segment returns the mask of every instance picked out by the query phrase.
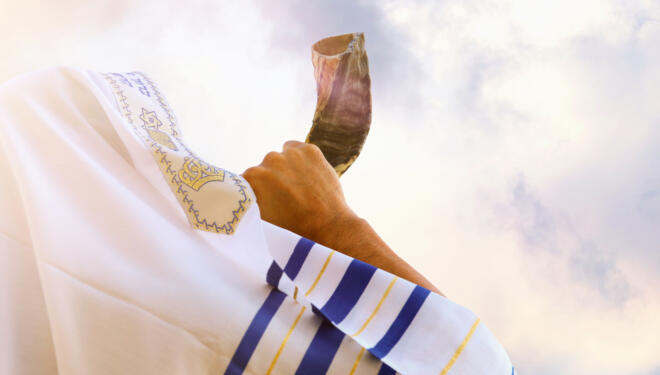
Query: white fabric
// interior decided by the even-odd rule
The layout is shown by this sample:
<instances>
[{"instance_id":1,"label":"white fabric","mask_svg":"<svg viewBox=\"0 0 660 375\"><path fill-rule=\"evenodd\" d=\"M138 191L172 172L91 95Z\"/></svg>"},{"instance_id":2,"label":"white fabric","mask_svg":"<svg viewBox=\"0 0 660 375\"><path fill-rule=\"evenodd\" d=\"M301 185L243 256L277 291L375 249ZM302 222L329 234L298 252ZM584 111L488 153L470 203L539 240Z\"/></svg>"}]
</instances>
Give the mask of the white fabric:
<instances>
[{"instance_id":1,"label":"white fabric","mask_svg":"<svg viewBox=\"0 0 660 375\"><path fill-rule=\"evenodd\" d=\"M468 310L424 289L381 270L375 270L341 253L307 241L293 233L261 221L254 195L245 181L233 173L205 164L184 146L172 111L146 76L136 73L106 75L74 68L55 68L20 76L0 86L0 278L0 374L266 374L320 373L339 374L510 374L514 372L506 353L485 326ZM158 151L169 158L172 173L167 171Z\"/></svg>"}]
</instances>

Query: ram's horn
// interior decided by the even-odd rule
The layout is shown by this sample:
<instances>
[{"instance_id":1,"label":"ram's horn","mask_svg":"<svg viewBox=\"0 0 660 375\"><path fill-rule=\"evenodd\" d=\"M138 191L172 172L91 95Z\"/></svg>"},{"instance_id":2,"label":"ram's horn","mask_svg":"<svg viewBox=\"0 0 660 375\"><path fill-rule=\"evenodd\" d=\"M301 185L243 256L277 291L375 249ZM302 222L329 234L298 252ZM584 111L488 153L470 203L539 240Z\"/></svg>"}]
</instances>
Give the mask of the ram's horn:
<instances>
[{"instance_id":1,"label":"ram's horn","mask_svg":"<svg viewBox=\"0 0 660 375\"><path fill-rule=\"evenodd\" d=\"M369 130L371 119L371 105L370 80L367 55L365 50L363 33L352 33L322 39L312 46L312 59L317 87L317 104L311 129L305 142L317 145L323 153L326 159L340 176L346 171L359 155Z\"/></svg>"}]
</instances>

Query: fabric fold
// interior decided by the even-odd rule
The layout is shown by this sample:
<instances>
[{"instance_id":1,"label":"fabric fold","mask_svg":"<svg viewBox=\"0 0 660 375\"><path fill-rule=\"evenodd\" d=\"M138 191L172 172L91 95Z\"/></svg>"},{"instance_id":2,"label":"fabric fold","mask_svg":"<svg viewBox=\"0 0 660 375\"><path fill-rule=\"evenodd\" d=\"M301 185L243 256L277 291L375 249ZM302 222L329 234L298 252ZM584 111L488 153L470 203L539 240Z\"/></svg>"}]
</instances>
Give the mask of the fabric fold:
<instances>
[{"instance_id":1,"label":"fabric fold","mask_svg":"<svg viewBox=\"0 0 660 375\"><path fill-rule=\"evenodd\" d=\"M304 297L304 303L308 303L339 330L368 350L373 355L400 373L407 374L426 374L446 372L453 367L466 363L487 373L511 373L512 367L507 355L488 330L471 311L429 290L337 251L328 248L271 224L264 223L268 242L276 264ZM488 348L488 351L468 351L464 349L473 346ZM324 278L324 275L342 275L339 279L335 277ZM290 264L302 264L293 268ZM301 246L308 250L300 251Z\"/></svg>"}]
</instances>

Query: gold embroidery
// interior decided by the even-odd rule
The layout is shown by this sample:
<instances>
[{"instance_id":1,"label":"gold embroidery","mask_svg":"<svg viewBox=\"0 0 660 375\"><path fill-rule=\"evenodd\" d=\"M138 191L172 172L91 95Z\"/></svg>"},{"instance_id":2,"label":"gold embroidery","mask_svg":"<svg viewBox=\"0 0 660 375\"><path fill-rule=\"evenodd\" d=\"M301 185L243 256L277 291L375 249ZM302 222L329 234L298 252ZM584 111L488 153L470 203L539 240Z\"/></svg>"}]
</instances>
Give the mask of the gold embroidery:
<instances>
[{"instance_id":1,"label":"gold embroidery","mask_svg":"<svg viewBox=\"0 0 660 375\"><path fill-rule=\"evenodd\" d=\"M199 159L195 158L186 157L182 168L178 171L178 175L182 183L197 191L206 183L212 181L224 181L224 171L218 168L213 167Z\"/></svg>"},{"instance_id":2,"label":"gold embroidery","mask_svg":"<svg viewBox=\"0 0 660 375\"><path fill-rule=\"evenodd\" d=\"M140 119L143 121L145 129L152 140L175 151L178 149L167 133L164 132L159 129L163 124L158 118L155 111L148 111L144 108L142 108L142 112L140 115Z\"/></svg>"},{"instance_id":3,"label":"gold embroidery","mask_svg":"<svg viewBox=\"0 0 660 375\"><path fill-rule=\"evenodd\" d=\"M151 139L158 143L171 149L175 151L178 150L178 149L167 134L159 130L150 129L146 129Z\"/></svg>"},{"instance_id":4,"label":"gold embroidery","mask_svg":"<svg viewBox=\"0 0 660 375\"><path fill-rule=\"evenodd\" d=\"M190 222L194 228L216 233L233 234L242 217L253 201L247 182L240 176L209 164L194 155L180 139L175 117L151 80L140 73L103 74L112 87L122 113L137 135L151 151L166 181L177 198ZM141 108L140 118L144 125L138 128L132 118L137 108ZM168 119L168 124L164 124L158 117L158 111ZM125 95L124 88L131 95ZM157 103L154 109L149 106Z\"/></svg>"},{"instance_id":5,"label":"gold embroidery","mask_svg":"<svg viewBox=\"0 0 660 375\"><path fill-rule=\"evenodd\" d=\"M173 162L168 158L168 154L158 145L154 143L151 146L155 157L158 162L162 172L170 177L167 180L178 199L193 226L198 229L218 233L233 234L237 225L252 201L242 178L227 171L223 171L229 174L240 195L237 208L231 211L231 219L220 225L215 221L209 221L201 214L193 199L191 191L187 190L187 186L181 181L176 170L172 168Z\"/></svg>"},{"instance_id":6,"label":"gold embroidery","mask_svg":"<svg viewBox=\"0 0 660 375\"><path fill-rule=\"evenodd\" d=\"M152 128L158 129L162 126L162 122L158 119L156 114L155 111L148 111L144 108L142 108L142 112L140 116L140 118L145 124L145 126Z\"/></svg>"},{"instance_id":7,"label":"gold embroidery","mask_svg":"<svg viewBox=\"0 0 660 375\"><path fill-rule=\"evenodd\" d=\"M178 139L181 136L176 123L176 119L173 114L164 98L158 90L156 86L145 74L139 73L142 77L149 85L151 89L156 97L159 104L161 108L166 114L169 121L169 130L171 135ZM184 143L182 145L188 152L192 154L187 148Z\"/></svg>"}]
</instances>

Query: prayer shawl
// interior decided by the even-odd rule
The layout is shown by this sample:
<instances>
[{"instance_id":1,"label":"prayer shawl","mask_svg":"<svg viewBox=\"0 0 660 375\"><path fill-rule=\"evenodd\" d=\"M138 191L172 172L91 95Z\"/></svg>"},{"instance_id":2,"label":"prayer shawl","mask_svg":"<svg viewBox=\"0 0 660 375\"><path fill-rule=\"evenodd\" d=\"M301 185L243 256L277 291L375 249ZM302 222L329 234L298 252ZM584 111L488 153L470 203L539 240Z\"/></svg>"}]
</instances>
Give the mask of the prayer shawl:
<instances>
[{"instance_id":1,"label":"prayer shawl","mask_svg":"<svg viewBox=\"0 0 660 375\"><path fill-rule=\"evenodd\" d=\"M141 73L103 74L72 68L53 68L20 76L0 86L0 291L0 374L433 374L513 374L510 359L495 338L471 311L408 281L261 220L254 193L242 176L201 161L184 143L174 113L151 80Z\"/></svg>"}]
</instances>

